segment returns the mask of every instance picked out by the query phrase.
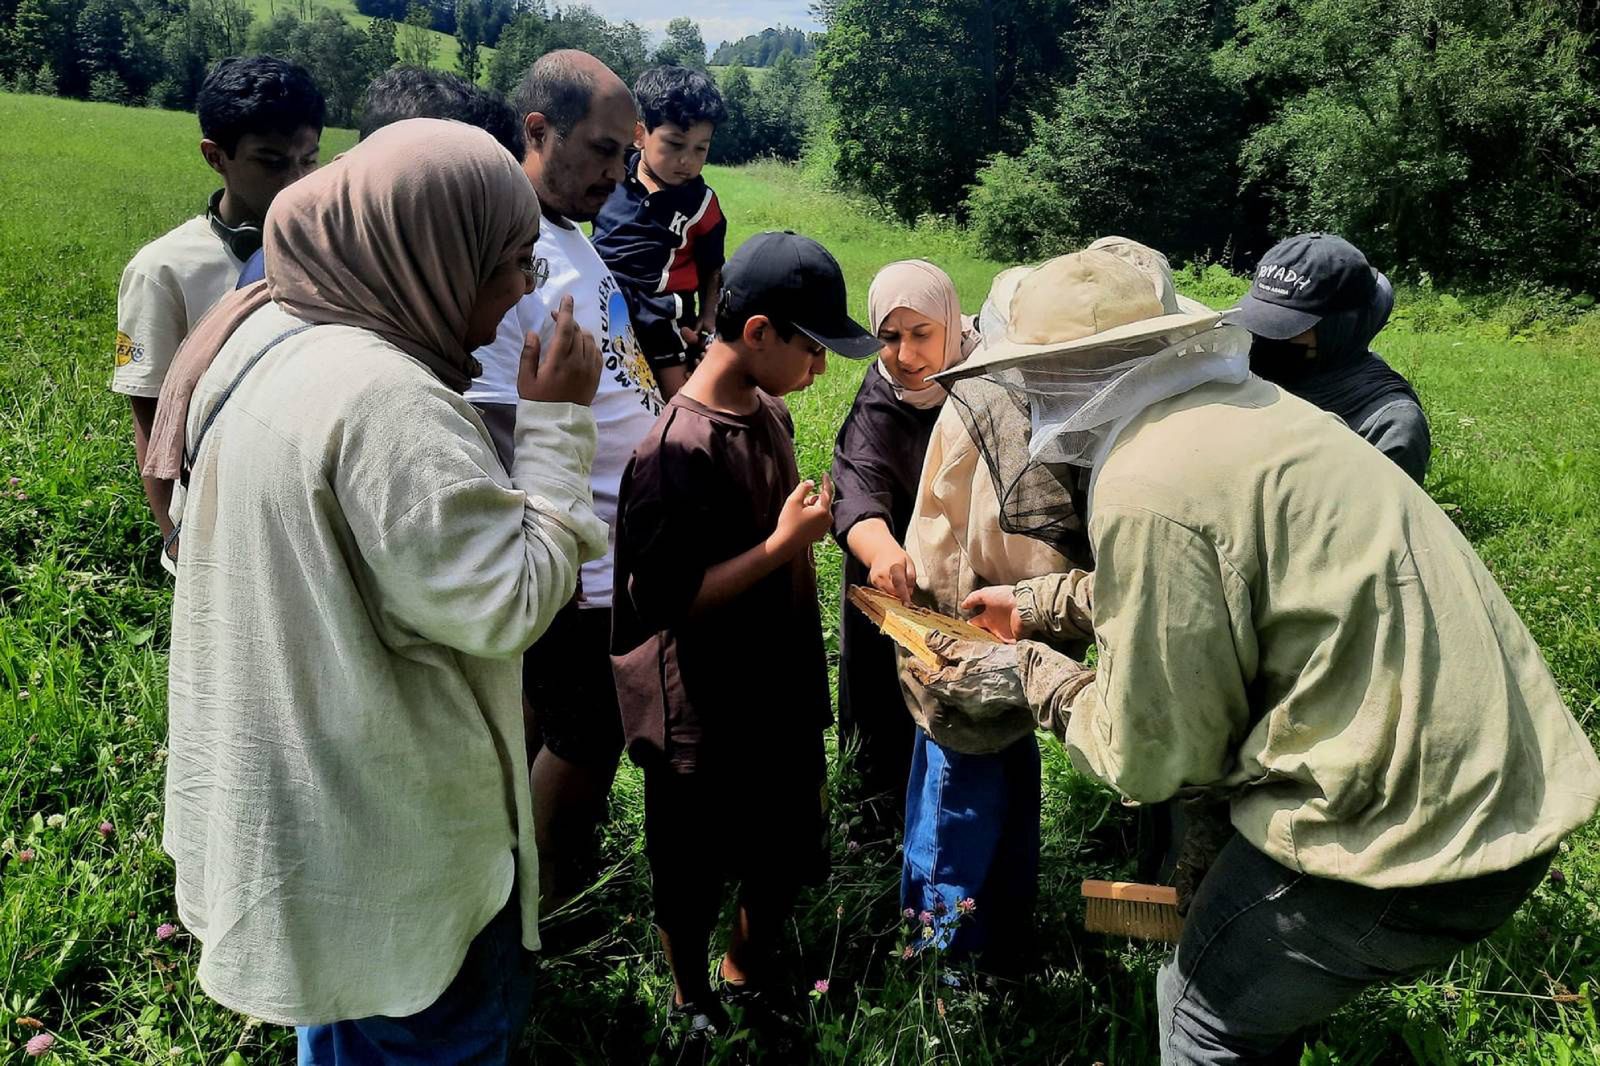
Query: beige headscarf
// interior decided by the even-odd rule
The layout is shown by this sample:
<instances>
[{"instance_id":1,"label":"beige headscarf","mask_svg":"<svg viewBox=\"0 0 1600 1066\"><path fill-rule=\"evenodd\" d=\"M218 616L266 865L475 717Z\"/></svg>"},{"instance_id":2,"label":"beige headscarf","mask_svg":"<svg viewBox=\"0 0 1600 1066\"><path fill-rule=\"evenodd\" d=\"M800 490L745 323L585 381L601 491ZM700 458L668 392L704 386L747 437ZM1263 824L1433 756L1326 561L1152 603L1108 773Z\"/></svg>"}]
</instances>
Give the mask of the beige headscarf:
<instances>
[{"instance_id":1,"label":"beige headscarf","mask_svg":"<svg viewBox=\"0 0 1600 1066\"><path fill-rule=\"evenodd\" d=\"M326 167L288 187L275 198L265 223L266 280L229 294L206 315L181 346L163 386L143 474L152 478L177 479L182 466L190 400L199 382L236 327L270 299L290 313L311 323L349 325L375 332L423 363L451 388L464 392L481 368L465 346L468 319L481 285L512 250L530 242L539 230L539 206L528 179L513 157L485 131L459 122L415 118L384 127Z\"/></svg>"},{"instance_id":2,"label":"beige headscarf","mask_svg":"<svg viewBox=\"0 0 1600 1066\"><path fill-rule=\"evenodd\" d=\"M947 274L937 266L924 260L906 260L892 263L881 269L873 279L868 293L868 310L871 330L876 333L888 315L898 308L905 307L944 325L945 331L944 363L932 372L950 369L964 360L977 345L978 339L970 318L961 315L956 289ZM907 389L897 382L879 358L877 370L894 389L897 399L913 407L926 409L941 405L948 393L940 384L930 382L920 389Z\"/></svg>"}]
</instances>

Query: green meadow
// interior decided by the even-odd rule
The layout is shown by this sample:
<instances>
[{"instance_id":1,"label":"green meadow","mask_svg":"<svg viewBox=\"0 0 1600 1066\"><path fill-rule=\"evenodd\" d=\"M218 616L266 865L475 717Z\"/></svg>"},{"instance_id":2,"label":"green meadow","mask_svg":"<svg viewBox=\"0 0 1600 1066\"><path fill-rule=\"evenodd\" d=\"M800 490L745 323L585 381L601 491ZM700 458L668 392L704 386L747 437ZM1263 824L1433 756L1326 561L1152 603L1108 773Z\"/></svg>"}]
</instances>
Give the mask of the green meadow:
<instances>
[{"instance_id":1,"label":"green meadow","mask_svg":"<svg viewBox=\"0 0 1600 1066\"><path fill-rule=\"evenodd\" d=\"M171 865L160 848L170 582L156 562L157 540L134 472L127 402L109 392L116 283L137 247L199 210L214 184L199 156L193 115L0 94L0 425L0 1063L23 1063L27 1038L48 1030L59 1062L252 1064L293 1062L293 1034L228 1013L206 999L195 980L200 946L175 924ZM847 848L844 829L854 812L838 805L833 872L827 884L806 896L790 932L799 986L808 991L816 1063L1137 1063L1154 1061L1156 949L1083 933L1077 887L1082 877L1127 874L1135 834L1129 813L1106 790L1074 773L1052 740L1046 743L1038 971L1017 984L946 986L936 960L900 961L911 932L898 915L899 859L891 844ZM1566 697L1592 737L1600 735L1600 320L1573 313L1552 322L1531 309L1408 288L1378 348L1414 381L1432 419L1436 452L1427 487L1471 538L1539 639ZM1307 1038L1304 1064L1525 1063L1600 1066L1595 997L1600 965L1600 828L1591 824L1567 842L1548 881L1506 929L1426 979L1369 993ZM528 1062L651 1063L671 984L651 931L639 777L625 766L614 793L603 882L551 921L533 1011ZM951 272L972 312L1000 265L971 257L954 229L902 229L774 164L708 173L731 219L733 244L759 229L791 228L822 240L843 263L858 313L874 270L897 257L930 257ZM793 399L803 472L821 474L863 368L835 361L811 390ZM1203 299L1225 304L1240 285L1216 267L1183 271L1181 286ZM838 551L821 547L825 618L837 616ZM352 133L328 130L324 159L351 144ZM737 1033L718 1061L744 1058L746 1037Z\"/></svg>"}]
</instances>

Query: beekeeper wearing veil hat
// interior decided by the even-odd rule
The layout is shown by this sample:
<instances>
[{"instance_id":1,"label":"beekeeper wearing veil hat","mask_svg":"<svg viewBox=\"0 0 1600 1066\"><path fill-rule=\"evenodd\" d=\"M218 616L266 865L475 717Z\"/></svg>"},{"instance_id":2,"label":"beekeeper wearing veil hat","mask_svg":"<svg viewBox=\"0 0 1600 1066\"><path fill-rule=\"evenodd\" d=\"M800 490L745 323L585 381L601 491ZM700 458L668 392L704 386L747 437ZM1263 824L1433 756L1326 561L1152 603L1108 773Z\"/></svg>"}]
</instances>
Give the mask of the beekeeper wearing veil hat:
<instances>
[{"instance_id":1,"label":"beekeeper wearing veil hat","mask_svg":"<svg viewBox=\"0 0 1600 1066\"><path fill-rule=\"evenodd\" d=\"M941 701L992 714L1019 705L1062 741L1076 766L1140 803L1205 793L1228 799L1234 832L1190 900L1182 941L1157 978L1163 1063L1264 1062L1366 987L1438 966L1506 921L1544 875L1558 843L1600 807L1600 762L1564 703L1532 637L1465 538L1402 469L1338 422L1265 380L1247 375L1249 336L1208 316L1163 314L1139 271L1100 251L1054 259L1020 280L1005 310L1005 335L940 381L979 376L1027 400L1030 432L979 443L1008 470L1059 462L1091 471L1087 532L1097 565L1090 594L1080 573L1056 574L971 594L966 607L1011 645L941 643L949 664L920 678ZM1036 639L1092 629L1099 657L1090 671Z\"/></svg>"}]
</instances>

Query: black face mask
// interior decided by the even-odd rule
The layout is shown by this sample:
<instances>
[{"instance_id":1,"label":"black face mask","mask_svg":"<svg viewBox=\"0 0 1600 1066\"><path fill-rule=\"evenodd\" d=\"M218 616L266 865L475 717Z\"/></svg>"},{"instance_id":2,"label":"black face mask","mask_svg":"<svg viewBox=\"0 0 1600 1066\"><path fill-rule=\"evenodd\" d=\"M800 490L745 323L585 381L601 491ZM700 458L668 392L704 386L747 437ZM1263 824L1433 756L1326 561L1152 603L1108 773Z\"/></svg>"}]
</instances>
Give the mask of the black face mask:
<instances>
[{"instance_id":1,"label":"black face mask","mask_svg":"<svg viewBox=\"0 0 1600 1066\"><path fill-rule=\"evenodd\" d=\"M1316 351L1300 344L1254 336L1250 351L1250 368L1253 373L1265 379L1279 384L1296 381L1316 372L1320 364Z\"/></svg>"},{"instance_id":2,"label":"black face mask","mask_svg":"<svg viewBox=\"0 0 1600 1066\"><path fill-rule=\"evenodd\" d=\"M224 190L218 189L212 196L208 204L206 215L213 232L223 241L235 258L242 262L247 260L263 246L263 230L259 225L247 221L231 227L223 221L218 213L221 198Z\"/></svg>"}]
</instances>

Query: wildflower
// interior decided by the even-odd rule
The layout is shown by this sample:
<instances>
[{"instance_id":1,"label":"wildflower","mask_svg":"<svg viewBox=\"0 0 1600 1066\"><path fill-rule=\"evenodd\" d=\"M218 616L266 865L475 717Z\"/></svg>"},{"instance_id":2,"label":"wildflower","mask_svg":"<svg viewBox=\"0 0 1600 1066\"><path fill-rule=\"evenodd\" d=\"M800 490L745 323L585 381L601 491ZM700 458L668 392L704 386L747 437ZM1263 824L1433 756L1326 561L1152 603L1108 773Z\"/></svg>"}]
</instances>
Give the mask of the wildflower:
<instances>
[{"instance_id":1,"label":"wildflower","mask_svg":"<svg viewBox=\"0 0 1600 1066\"><path fill-rule=\"evenodd\" d=\"M20 484L20 478L13 476L8 479L8 485L13 488L19 484Z\"/></svg>"},{"instance_id":2,"label":"wildflower","mask_svg":"<svg viewBox=\"0 0 1600 1066\"><path fill-rule=\"evenodd\" d=\"M1548 872L1548 878L1551 884L1557 887L1563 887L1567 878L1561 869L1553 867Z\"/></svg>"},{"instance_id":3,"label":"wildflower","mask_svg":"<svg viewBox=\"0 0 1600 1066\"><path fill-rule=\"evenodd\" d=\"M903 949L901 953L902 960L911 961L915 956L915 951L913 946L908 944Z\"/></svg>"},{"instance_id":4,"label":"wildflower","mask_svg":"<svg viewBox=\"0 0 1600 1066\"><path fill-rule=\"evenodd\" d=\"M137 726L140 720L135 714L128 714L123 717L122 722L125 727L132 728Z\"/></svg>"},{"instance_id":5,"label":"wildflower","mask_svg":"<svg viewBox=\"0 0 1600 1066\"><path fill-rule=\"evenodd\" d=\"M96 828L102 838L109 838L114 834L115 830L113 824L108 821L104 821Z\"/></svg>"},{"instance_id":6,"label":"wildflower","mask_svg":"<svg viewBox=\"0 0 1600 1066\"><path fill-rule=\"evenodd\" d=\"M934 913L937 916L942 917L947 914L948 909L943 901L942 900L935 902Z\"/></svg>"},{"instance_id":7,"label":"wildflower","mask_svg":"<svg viewBox=\"0 0 1600 1066\"><path fill-rule=\"evenodd\" d=\"M934 933L933 927L930 925L924 925L922 929L921 934L924 940L932 940Z\"/></svg>"},{"instance_id":8,"label":"wildflower","mask_svg":"<svg viewBox=\"0 0 1600 1066\"><path fill-rule=\"evenodd\" d=\"M956 903L958 912L964 915L970 914L974 912L976 908L975 898L968 897Z\"/></svg>"},{"instance_id":9,"label":"wildflower","mask_svg":"<svg viewBox=\"0 0 1600 1066\"><path fill-rule=\"evenodd\" d=\"M66 820L63 814L57 813L49 816L46 821L47 826L53 829L63 827Z\"/></svg>"},{"instance_id":10,"label":"wildflower","mask_svg":"<svg viewBox=\"0 0 1600 1066\"><path fill-rule=\"evenodd\" d=\"M946 1015L946 1007L945 1002L942 997L936 997L936 1009L940 1018L944 1018Z\"/></svg>"},{"instance_id":11,"label":"wildflower","mask_svg":"<svg viewBox=\"0 0 1600 1066\"><path fill-rule=\"evenodd\" d=\"M927 910L922 910L917 916L919 923L925 926L930 925L933 919L933 914Z\"/></svg>"},{"instance_id":12,"label":"wildflower","mask_svg":"<svg viewBox=\"0 0 1600 1066\"><path fill-rule=\"evenodd\" d=\"M24 501L28 499L28 496L26 492L19 491L15 493L15 498L20 501Z\"/></svg>"},{"instance_id":13,"label":"wildflower","mask_svg":"<svg viewBox=\"0 0 1600 1066\"><path fill-rule=\"evenodd\" d=\"M858 840L852 839L847 842L847 852L854 854L855 853L860 851L861 847L861 844Z\"/></svg>"},{"instance_id":14,"label":"wildflower","mask_svg":"<svg viewBox=\"0 0 1600 1066\"><path fill-rule=\"evenodd\" d=\"M177 927L171 923L163 923L156 929L155 934L158 941L166 941L172 938L178 931Z\"/></svg>"},{"instance_id":15,"label":"wildflower","mask_svg":"<svg viewBox=\"0 0 1600 1066\"><path fill-rule=\"evenodd\" d=\"M813 990L820 995L825 995L829 992L830 983L828 979L819 979L814 983Z\"/></svg>"},{"instance_id":16,"label":"wildflower","mask_svg":"<svg viewBox=\"0 0 1600 1066\"><path fill-rule=\"evenodd\" d=\"M29 690L25 688L19 690L18 695L18 701L26 701L31 698L31 694Z\"/></svg>"},{"instance_id":17,"label":"wildflower","mask_svg":"<svg viewBox=\"0 0 1600 1066\"><path fill-rule=\"evenodd\" d=\"M54 1036L46 1032L40 1032L28 1040L25 1046L26 1054L31 1057L42 1057L49 1053L55 1041Z\"/></svg>"},{"instance_id":18,"label":"wildflower","mask_svg":"<svg viewBox=\"0 0 1600 1066\"><path fill-rule=\"evenodd\" d=\"M842 904L839 904L836 908L836 919L842 919L844 915L844 909Z\"/></svg>"},{"instance_id":19,"label":"wildflower","mask_svg":"<svg viewBox=\"0 0 1600 1066\"><path fill-rule=\"evenodd\" d=\"M914 909L908 907L903 912L903 917L908 921L914 920L916 917L916 913Z\"/></svg>"},{"instance_id":20,"label":"wildflower","mask_svg":"<svg viewBox=\"0 0 1600 1066\"><path fill-rule=\"evenodd\" d=\"M36 857L36 853L34 849L30 848L25 848L18 852L16 857L18 862L24 864L33 862Z\"/></svg>"}]
</instances>

